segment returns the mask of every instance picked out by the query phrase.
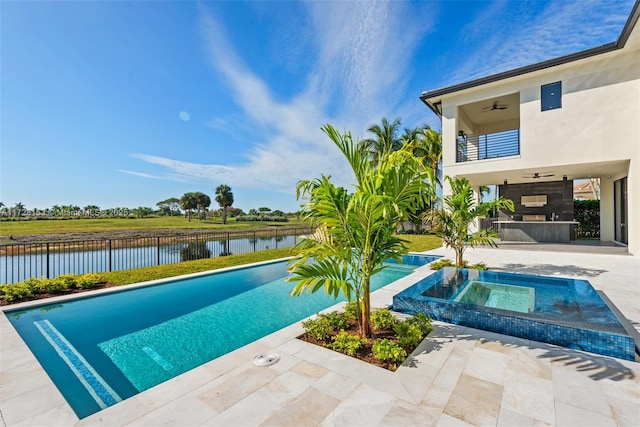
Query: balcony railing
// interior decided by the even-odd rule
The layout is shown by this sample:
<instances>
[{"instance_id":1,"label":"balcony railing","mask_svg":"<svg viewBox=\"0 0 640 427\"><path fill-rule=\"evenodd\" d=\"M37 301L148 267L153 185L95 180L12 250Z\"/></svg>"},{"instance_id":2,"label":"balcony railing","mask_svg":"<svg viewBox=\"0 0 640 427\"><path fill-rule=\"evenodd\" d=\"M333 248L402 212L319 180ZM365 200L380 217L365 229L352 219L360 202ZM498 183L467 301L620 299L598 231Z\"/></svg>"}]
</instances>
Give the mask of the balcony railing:
<instances>
[{"instance_id":1,"label":"balcony railing","mask_svg":"<svg viewBox=\"0 0 640 427\"><path fill-rule=\"evenodd\" d=\"M490 134L478 135L471 135L459 136L457 140L457 151L456 162L464 162L520 155L519 129L514 129Z\"/></svg>"}]
</instances>

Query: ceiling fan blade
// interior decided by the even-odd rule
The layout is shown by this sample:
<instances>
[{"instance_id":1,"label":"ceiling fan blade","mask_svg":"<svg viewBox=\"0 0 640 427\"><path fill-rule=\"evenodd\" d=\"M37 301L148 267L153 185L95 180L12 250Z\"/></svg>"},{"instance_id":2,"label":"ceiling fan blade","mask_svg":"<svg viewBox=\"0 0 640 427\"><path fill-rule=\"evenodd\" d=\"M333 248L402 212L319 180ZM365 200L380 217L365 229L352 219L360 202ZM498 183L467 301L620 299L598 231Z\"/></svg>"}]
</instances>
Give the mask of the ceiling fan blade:
<instances>
[{"instance_id":1,"label":"ceiling fan blade","mask_svg":"<svg viewBox=\"0 0 640 427\"><path fill-rule=\"evenodd\" d=\"M555 176L555 174L546 174L534 173L534 174L523 176L521 177L523 178L534 179L538 179L544 177L548 177Z\"/></svg>"}]
</instances>

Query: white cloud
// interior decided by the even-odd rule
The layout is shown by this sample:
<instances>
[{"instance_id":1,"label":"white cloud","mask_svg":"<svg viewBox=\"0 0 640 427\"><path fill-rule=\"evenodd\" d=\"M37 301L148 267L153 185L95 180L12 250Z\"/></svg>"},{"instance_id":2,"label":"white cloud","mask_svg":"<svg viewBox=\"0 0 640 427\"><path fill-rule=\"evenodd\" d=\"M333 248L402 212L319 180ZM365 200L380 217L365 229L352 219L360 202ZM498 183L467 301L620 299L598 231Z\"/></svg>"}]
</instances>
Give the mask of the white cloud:
<instances>
[{"instance_id":1,"label":"white cloud","mask_svg":"<svg viewBox=\"0 0 640 427\"><path fill-rule=\"evenodd\" d=\"M474 51L459 57L458 65L446 84L453 84L509 70L591 48L603 43L603 38L608 42L614 42L628 15L628 11L617 2L587 1L575 2L564 1L560 2L550 2L542 12L532 16L528 12L524 3L519 11L506 20L502 14L500 25L495 25L499 18L489 15L501 12L502 3L482 14L464 28L490 28L493 35L484 36L482 46L474 45ZM593 22L593 17L597 17L597 23ZM609 16L604 21L601 16ZM589 9L589 13L585 13L585 9Z\"/></svg>"},{"instance_id":2,"label":"white cloud","mask_svg":"<svg viewBox=\"0 0 640 427\"><path fill-rule=\"evenodd\" d=\"M224 78L236 104L241 108L244 117L215 117L206 122L209 127L232 134L237 123L243 121L258 129L264 142L251 147L245 164L231 165L199 164L145 154L134 154L135 158L166 168L174 173L173 178L182 179L189 177L247 188L257 188L293 193L297 181L330 174L338 184L347 185L353 178L346 162L333 144L319 129L323 124L331 122L339 129L365 129L394 109L401 100L402 89L416 43L427 28L424 20L410 20L409 4L398 2L386 2L366 4L351 2L304 2L311 27L303 33L312 39L299 40L302 45L314 45L315 56L305 58L312 64L304 90L287 101L277 101L266 82L254 73L236 52L227 37L225 25L204 6L200 8L202 24L201 31L206 46L207 58L215 70ZM289 42L296 37L284 35Z\"/></svg>"},{"instance_id":3,"label":"white cloud","mask_svg":"<svg viewBox=\"0 0 640 427\"><path fill-rule=\"evenodd\" d=\"M132 175L145 178L154 179L162 179L162 177L145 173L133 171L128 170L118 169L119 172L121 172Z\"/></svg>"}]
</instances>

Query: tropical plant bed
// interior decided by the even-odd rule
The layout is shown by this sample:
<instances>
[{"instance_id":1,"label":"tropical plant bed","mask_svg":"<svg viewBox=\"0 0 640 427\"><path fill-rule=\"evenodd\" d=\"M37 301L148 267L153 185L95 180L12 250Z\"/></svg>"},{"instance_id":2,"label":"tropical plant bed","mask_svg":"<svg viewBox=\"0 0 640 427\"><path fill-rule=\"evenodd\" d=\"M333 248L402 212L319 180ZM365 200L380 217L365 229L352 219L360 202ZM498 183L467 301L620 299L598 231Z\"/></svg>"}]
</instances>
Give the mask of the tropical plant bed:
<instances>
[{"instance_id":1,"label":"tropical plant bed","mask_svg":"<svg viewBox=\"0 0 640 427\"><path fill-rule=\"evenodd\" d=\"M404 321L398 320L389 309L378 309L372 313L372 338L360 338L358 324L355 318L353 306L348 304L344 313L335 311L327 314L320 314L315 318L302 323L306 331L298 339L339 352L376 366L392 371L396 370L432 330L431 319L421 314L413 316Z\"/></svg>"}]
</instances>

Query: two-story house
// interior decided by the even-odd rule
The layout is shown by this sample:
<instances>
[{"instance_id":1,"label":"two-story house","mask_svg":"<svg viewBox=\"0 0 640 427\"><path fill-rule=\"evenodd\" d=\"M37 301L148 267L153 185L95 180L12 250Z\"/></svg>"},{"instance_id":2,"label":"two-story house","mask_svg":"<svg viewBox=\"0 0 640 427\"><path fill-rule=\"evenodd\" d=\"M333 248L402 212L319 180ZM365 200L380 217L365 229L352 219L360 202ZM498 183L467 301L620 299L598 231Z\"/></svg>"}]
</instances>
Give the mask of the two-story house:
<instances>
[{"instance_id":1,"label":"two-story house","mask_svg":"<svg viewBox=\"0 0 640 427\"><path fill-rule=\"evenodd\" d=\"M573 180L600 178L600 240L627 245L629 253L640 257L640 30L638 22L640 14L640 1L636 1L631 13L617 41L599 47L448 87L424 92L420 99L441 119L443 142L443 171L445 175L466 177L473 186L498 185L500 195L514 200L516 208L514 213L501 212L501 238L508 240L549 241L570 241L573 227Z\"/></svg>"}]
</instances>

